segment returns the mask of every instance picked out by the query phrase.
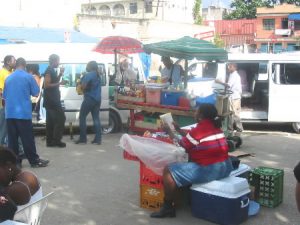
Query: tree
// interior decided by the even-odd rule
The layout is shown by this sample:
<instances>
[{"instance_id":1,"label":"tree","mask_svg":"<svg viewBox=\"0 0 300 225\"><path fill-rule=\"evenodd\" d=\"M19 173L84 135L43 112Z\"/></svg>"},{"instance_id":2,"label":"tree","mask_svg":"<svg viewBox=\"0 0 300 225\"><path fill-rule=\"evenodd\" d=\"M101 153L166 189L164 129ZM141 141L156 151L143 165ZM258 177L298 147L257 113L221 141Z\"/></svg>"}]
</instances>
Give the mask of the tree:
<instances>
[{"instance_id":1,"label":"tree","mask_svg":"<svg viewBox=\"0 0 300 225\"><path fill-rule=\"evenodd\" d=\"M255 18L256 16L256 8L259 7L272 7L272 6L284 3L299 5L300 5L300 0L233 0L233 1L230 6L233 10L233 12L224 16L224 19L240 19L244 18L248 19Z\"/></svg>"},{"instance_id":2,"label":"tree","mask_svg":"<svg viewBox=\"0 0 300 225\"><path fill-rule=\"evenodd\" d=\"M223 48L225 47L225 43L224 42L219 34L216 34L214 37L213 43L218 47Z\"/></svg>"},{"instance_id":3,"label":"tree","mask_svg":"<svg viewBox=\"0 0 300 225\"><path fill-rule=\"evenodd\" d=\"M193 9L193 13L194 23L197 24L202 24L202 19L200 9L201 11L201 0L195 0Z\"/></svg>"}]
</instances>

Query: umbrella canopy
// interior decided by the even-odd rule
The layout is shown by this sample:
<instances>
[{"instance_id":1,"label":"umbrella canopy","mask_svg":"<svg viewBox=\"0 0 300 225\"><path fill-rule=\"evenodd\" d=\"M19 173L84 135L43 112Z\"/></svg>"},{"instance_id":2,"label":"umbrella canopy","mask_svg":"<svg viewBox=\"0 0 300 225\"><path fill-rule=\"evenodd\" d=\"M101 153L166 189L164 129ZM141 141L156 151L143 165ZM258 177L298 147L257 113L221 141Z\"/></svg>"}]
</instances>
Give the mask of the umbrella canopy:
<instances>
[{"instance_id":1,"label":"umbrella canopy","mask_svg":"<svg viewBox=\"0 0 300 225\"><path fill-rule=\"evenodd\" d=\"M215 45L207 41L186 36L176 40L166 41L155 43L149 44L145 44L144 47L145 52L150 53L154 53L163 56L175 57L176 58L190 60L195 58L199 60L211 61L216 60L223 61L227 60L227 53L224 49L216 47Z\"/></svg>"},{"instance_id":2,"label":"umbrella canopy","mask_svg":"<svg viewBox=\"0 0 300 225\"><path fill-rule=\"evenodd\" d=\"M126 54L137 53L144 52L142 43L139 41L133 38L122 36L109 36L102 39L93 50L100 53L105 54L113 54L117 53Z\"/></svg>"}]
</instances>

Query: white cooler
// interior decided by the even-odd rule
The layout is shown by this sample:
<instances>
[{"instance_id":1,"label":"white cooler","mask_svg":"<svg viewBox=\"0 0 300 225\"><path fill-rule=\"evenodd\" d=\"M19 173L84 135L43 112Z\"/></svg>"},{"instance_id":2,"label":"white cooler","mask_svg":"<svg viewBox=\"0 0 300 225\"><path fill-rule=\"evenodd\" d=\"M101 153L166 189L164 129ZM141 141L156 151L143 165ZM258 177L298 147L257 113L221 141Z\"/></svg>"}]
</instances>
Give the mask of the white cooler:
<instances>
[{"instance_id":1,"label":"white cooler","mask_svg":"<svg viewBox=\"0 0 300 225\"><path fill-rule=\"evenodd\" d=\"M225 225L237 225L247 220L248 216L249 201L249 196L250 192L249 185L246 179L234 176L230 176L221 180L218 180L203 184L193 185L191 188L191 203L192 215L196 217L210 221L218 224Z\"/></svg>"}]
</instances>

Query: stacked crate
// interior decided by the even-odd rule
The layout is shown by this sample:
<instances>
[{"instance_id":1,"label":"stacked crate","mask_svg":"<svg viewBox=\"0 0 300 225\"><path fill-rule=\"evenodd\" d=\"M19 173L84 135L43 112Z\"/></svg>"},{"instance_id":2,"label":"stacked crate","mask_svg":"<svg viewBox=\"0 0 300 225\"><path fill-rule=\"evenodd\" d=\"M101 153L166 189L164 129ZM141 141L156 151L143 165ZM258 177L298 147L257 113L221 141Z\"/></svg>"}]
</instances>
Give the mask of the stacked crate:
<instances>
[{"instance_id":1,"label":"stacked crate","mask_svg":"<svg viewBox=\"0 0 300 225\"><path fill-rule=\"evenodd\" d=\"M140 162L140 207L152 210L157 210L162 206L164 197L163 183L163 179L162 176L158 175L148 168L144 163Z\"/></svg>"},{"instance_id":2,"label":"stacked crate","mask_svg":"<svg viewBox=\"0 0 300 225\"><path fill-rule=\"evenodd\" d=\"M252 187L254 187L254 196L255 200L259 202L260 204L264 206L273 208L277 206L282 202L283 198L283 182L284 172L282 169L278 169L265 167L259 167L252 170L249 175L249 182Z\"/></svg>"}]
</instances>

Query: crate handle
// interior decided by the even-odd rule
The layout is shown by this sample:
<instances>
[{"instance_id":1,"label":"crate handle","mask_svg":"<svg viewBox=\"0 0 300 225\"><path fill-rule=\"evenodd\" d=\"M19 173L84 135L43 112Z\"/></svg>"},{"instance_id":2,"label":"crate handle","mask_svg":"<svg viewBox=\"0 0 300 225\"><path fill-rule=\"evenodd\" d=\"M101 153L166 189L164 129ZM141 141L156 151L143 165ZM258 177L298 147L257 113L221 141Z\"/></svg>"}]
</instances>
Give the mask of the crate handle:
<instances>
[{"instance_id":1,"label":"crate handle","mask_svg":"<svg viewBox=\"0 0 300 225\"><path fill-rule=\"evenodd\" d=\"M244 208L248 206L250 201L248 197L247 199L243 200L241 200L241 208ZM247 201L246 202L246 203L243 202Z\"/></svg>"}]
</instances>

